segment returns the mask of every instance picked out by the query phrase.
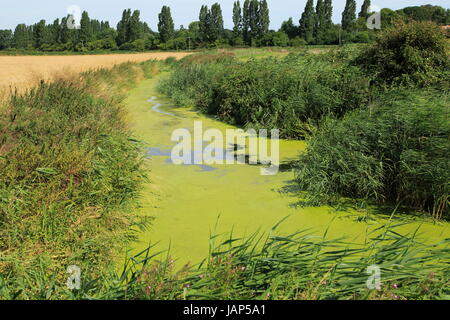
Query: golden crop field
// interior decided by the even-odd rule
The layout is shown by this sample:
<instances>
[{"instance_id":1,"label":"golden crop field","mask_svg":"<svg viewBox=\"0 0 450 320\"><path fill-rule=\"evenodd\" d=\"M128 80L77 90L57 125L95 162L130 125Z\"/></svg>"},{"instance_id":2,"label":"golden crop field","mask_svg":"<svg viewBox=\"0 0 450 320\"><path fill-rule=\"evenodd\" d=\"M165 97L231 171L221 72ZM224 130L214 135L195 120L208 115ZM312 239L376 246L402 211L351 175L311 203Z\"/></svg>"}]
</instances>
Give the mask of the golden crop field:
<instances>
[{"instance_id":1,"label":"golden crop field","mask_svg":"<svg viewBox=\"0 0 450 320\"><path fill-rule=\"evenodd\" d=\"M130 61L137 62L154 59L159 60L163 60L169 57L181 58L191 53L184 52L157 52L155 53L123 54L91 55L72 55L50 56L0 56L0 92L8 91L10 87L21 89L28 88L41 79L50 79L54 76L64 73L82 72L91 69L103 68Z\"/></svg>"}]
</instances>

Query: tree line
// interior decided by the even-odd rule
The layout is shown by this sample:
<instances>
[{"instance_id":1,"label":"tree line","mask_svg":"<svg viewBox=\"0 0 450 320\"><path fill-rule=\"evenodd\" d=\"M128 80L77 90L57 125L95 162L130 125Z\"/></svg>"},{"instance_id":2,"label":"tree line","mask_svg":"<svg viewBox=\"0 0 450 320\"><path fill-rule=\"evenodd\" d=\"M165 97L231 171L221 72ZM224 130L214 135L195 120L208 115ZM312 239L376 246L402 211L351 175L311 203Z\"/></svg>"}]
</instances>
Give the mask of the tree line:
<instances>
[{"instance_id":1,"label":"tree line","mask_svg":"<svg viewBox=\"0 0 450 320\"><path fill-rule=\"evenodd\" d=\"M78 26L72 28L74 18L70 14L49 24L44 20L32 25L20 24L13 30L0 30L0 50L10 49L50 51L66 51L127 50L140 51L156 49L175 49L180 50L207 47L248 46L296 46L308 44L335 44L349 42L369 42L376 32L367 29L366 21L370 14L370 0L364 0L359 12L355 0L347 0L340 25L332 22L333 8L332 0L308 0L297 25L291 17L283 23L278 31L270 30L270 13L267 0L238 0L233 3L233 30L224 28L224 20L221 5L217 2L210 7L203 5L200 9L198 21L190 23L188 27L181 26L176 30L170 7L163 6L158 16L158 31L153 31L146 22L141 21L139 10L125 9L116 28L111 27L109 22L89 18L88 12L83 12ZM425 21L430 20L443 25L450 25L450 10L437 6L426 5L410 7L395 11L388 9L382 9L382 28L388 27L397 19Z\"/></svg>"}]
</instances>

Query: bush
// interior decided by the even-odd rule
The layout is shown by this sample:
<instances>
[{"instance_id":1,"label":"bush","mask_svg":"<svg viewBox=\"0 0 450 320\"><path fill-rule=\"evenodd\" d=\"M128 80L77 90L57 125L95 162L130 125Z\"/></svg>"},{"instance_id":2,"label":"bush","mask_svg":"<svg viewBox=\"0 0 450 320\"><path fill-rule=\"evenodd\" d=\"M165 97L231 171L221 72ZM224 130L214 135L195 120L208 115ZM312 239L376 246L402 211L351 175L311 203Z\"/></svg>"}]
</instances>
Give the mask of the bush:
<instances>
[{"instance_id":1,"label":"bush","mask_svg":"<svg viewBox=\"0 0 450 320\"><path fill-rule=\"evenodd\" d=\"M357 32L353 37L353 42L358 43L369 43L370 41L370 35L368 31L359 31L361 32Z\"/></svg>"},{"instance_id":2,"label":"bush","mask_svg":"<svg viewBox=\"0 0 450 320\"><path fill-rule=\"evenodd\" d=\"M387 29L381 32L373 45L372 45L358 57L355 62L368 72L374 78L377 83L396 84L410 84L427 85L436 81L441 77L444 71L448 78L449 66L449 62L447 52L448 45L444 35L440 28L432 22L414 22L407 24L400 22L392 29Z\"/></svg>"},{"instance_id":3,"label":"bush","mask_svg":"<svg viewBox=\"0 0 450 320\"><path fill-rule=\"evenodd\" d=\"M295 47L299 47L306 46L307 44L306 40L302 39L304 38L298 37L293 38L295 39L290 40L290 46Z\"/></svg>"},{"instance_id":4,"label":"bush","mask_svg":"<svg viewBox=\"0 0 450 320\"><path fill-rule=\"evenodd\" d=\"M120 50L135 51L144 51L147 49L148 45L147 41L143 39L139 39L134 41L125 43L120 46Z\"/></svg>"},{"instance_id":5,"label":"bush","mask_svg":"<svg viewBox=\"0 0 450 320\"><path fill-rule=\"evenodd\" d=\"M260 44L262 46L270 46L285 47L289 45L289 38L287 34L283 32L279 31L281 32L272 32L268 33L261 39Z\"/></svg>"},{"instance_id":6,"label":"bush","mask_svg":"<svg viewBox=\"0 0 450 320\"><path fill-rule=\"evenodd\" d=\"M301 156L296 168L296 177L301 189L308 192L308 201L314 204L328 203L337 204L341 197L350 197L382 203L398 203L415 209L428 211L438 218L449 213L448 203L450 190L450 129L449 114L450 95L436 90L424 91L395 90L378 99L374 105L367 109L354 111L346 116L341 121L329 120L309 142L307 152Z\"/></svg>"}]
</instances>

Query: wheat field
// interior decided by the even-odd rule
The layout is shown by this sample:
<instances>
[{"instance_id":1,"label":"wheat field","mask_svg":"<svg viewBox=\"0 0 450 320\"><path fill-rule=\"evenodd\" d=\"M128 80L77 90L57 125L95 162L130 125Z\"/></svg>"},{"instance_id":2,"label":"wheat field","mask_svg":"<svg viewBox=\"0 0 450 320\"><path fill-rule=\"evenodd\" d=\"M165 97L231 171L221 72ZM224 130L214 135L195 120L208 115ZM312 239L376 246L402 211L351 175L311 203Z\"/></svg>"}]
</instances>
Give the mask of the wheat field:
<instances>
[{"instance_id":1,"label":"wheat field","mask_svg":"<svg viewBox=\"0 0 450 320\"><path fill-rule=\"evenodd\" d=\"M82 72L92 69L111 67L117 64L131 61L134 62L139 62L152 59L163 60L169 57L174 57L178 59L190 54L186 52L157 52L153 53L125 54L89 55L73 55L51 56L0 56L0 93L8 92L11 88L21 90L29 88L42 79L48 80L58 75Z\"/></svg>"}]
</instances>

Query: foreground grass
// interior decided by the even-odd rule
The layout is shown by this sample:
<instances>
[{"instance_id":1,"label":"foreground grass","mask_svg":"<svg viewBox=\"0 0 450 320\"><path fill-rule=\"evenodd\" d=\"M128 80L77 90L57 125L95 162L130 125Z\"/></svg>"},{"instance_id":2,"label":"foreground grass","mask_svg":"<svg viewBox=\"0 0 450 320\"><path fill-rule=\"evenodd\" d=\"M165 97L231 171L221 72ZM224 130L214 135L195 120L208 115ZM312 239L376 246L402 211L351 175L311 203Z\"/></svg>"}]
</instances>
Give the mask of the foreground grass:
<instances>
[{"instance_id":1,"label":"foreground grass","mask_svg":"<svg viewBox=\"0 0 450 320\"><path fill-rule=\"evenodd\" d=\"M235 239L232 234L210 236L210 255L198 266L175 269L173 259L166 253L155 252L150 248L127 260L122 271L97 279L83 278L81 290L66 291L64 297L74 299L187 300L320 300L324 299L369 300L450 299L450 246L450 239L429 246L421 242L419 229L405 236L396 231L400 225L389 224L381 226L367 234L367 243L358 246L343 239L328 239L327 234L318 236L308 229L289 235L278 235L275 226L270 235L257 234L245 239ZM379 286L374 279L379 275Z\"/></svg>"},{"instance_id":2,"label":"foreground grass","mask_svg":"<svg viewBox=\"0 0 450 320\"><path fill-rule=\"evenodd\" d=\"M110 262L123 245L134 239L135 233L147 223L145 217L137 217L130 213L140 190L140 183L144 178L144 173L141 169L142 153L139 144L133 140L126 126L121 104L127 90L133 87L139 80L158 72L158 63L151 61L139 64L127 63L113 68L84 73L76 77L61 78L49 83L44 82L23 94L13 93L1 110L0 129L0 298L39 299L60 296L58 284L67 279L66 268L70 265L77 265L91 275L98 275L113 267Z\"/></svg>"}]
</instances>

